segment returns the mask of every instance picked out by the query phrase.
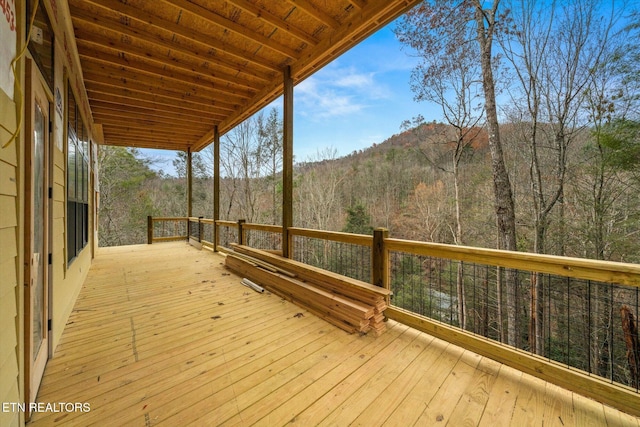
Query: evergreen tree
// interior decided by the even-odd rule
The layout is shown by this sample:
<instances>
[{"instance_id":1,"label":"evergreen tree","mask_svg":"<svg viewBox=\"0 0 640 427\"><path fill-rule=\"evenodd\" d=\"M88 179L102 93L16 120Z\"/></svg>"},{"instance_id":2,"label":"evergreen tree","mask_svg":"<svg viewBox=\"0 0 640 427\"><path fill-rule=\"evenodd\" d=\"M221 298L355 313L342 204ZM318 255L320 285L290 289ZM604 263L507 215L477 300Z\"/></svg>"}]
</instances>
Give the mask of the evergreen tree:
<instances>
[{"instance_id":1,"label":"evergreen tree","mask_svg":"<svg viewBox=\"0 0 640 427\"><path fill-rule=\"evenodd\" d=\"M368 235L372 233L373 229L371 225L371 219L365 208L361 203L358 203L347 209L347 219L346 224L342 231L344 232L358 234L366 234Z\"/></svg>"}]
</instances>

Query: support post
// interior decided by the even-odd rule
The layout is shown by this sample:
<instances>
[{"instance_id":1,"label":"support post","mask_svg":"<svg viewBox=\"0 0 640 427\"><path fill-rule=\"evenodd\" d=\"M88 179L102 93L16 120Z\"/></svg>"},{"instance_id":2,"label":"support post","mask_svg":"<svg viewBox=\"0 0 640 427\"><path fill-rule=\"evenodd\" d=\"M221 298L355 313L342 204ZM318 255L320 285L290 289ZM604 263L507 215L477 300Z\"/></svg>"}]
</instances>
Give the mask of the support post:
<instances>
[{"instance_id":1,"label":"support post","mask_svg":"<svg viewBox=\"0 0 640 427\"><path fill-rule=\"evenodd\" d=\"M153 217L151 216L147 216L147 243L152 245L153 241Z\"/></svg>"},{"instance_id":2,"label":"support post","mask_svg":"<svg viewBox=\"0 0 640 427\"><path fill-rule=\"evenodd\" d=\"M213 143L214 145L213 159L214 163L213 168L213 231L213 248L214 252L218 252L219 230L216 221L218 221L220 216L220 136L217 124L214 128L214 139Z\"/></svg>"},{"instance_id":3,"label":"support post","mask_svg":"<svg viewBox=\"0 0 640 427\"><path fill-rule=\"evenodd\" d=\"M187 162L186 166L187 184L187 217L192 217L192 193L193 195L192 188L192 153L189 147L187 150Z\"/></svg>"},{"instance_id":4,"label":"support post","mask_svg":"<svg viewBox=\"0 0 640 427\"><path fill-rule=\"evenodd\" d=\"M376 228L373 233L372 258L372 284L385 289L390 289L389 272L389 266L388 253L385 248L384 241L388 236L388 230L384 228Z\"/></svg>"},{"instance_id":5,"label":"support post","mask_svg":"<svg viewBox=\"0 0 640 427\"><path fill-rule=\"evenodd\" d=\"M245 219L241 219L237 221L238 227L238 244L240 245L244 245L245 243L244 229L243 226L246 221Z\"/></svg>"},{"instance_id":6,"label":"support post","mask_svg":"<svg viewBox=\"0 0 640 427\"><path fill-rule=\"evenodd\" d=\"M284 81L283 112L283 193L282 226L282 255L288 259L293 255L290 247L289 228L293 226L293 121L293 81L290 66L286 66L284 70L283 81Z\"/></svg>"}]
</instances>

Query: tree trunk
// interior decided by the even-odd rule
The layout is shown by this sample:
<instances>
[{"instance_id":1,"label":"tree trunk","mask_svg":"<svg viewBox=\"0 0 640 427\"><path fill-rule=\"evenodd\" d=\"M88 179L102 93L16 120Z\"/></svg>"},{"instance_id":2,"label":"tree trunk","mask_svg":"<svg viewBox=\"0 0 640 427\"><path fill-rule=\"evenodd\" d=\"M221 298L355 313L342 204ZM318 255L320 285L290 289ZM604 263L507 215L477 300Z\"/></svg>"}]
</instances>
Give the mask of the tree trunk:
<instances>
[{"instance_id":1,"label":"tree trunk","mask_svg":"<svg viewBox=\"0 0 640 427\"><path fill-rule=\"evenodd\" d=\"M495 85L492 69L492 44L498 0L493 3L491 10L483 10L481 1L475 0L475 18L477 26L477 37L481 50L481 61L483 89L485 97L485 110L487 121L488 139L492 160L492 170L494 186L494 202L498 228L500 249L517 251L516 242L515 211L511 185L503 154L500 137L496 102ZM518 297L517 274L511 269L506 269L505 273L507 297L507 344L516 346L516 302Z\"/></svg>"},{"instance_id":2,"label":"tree trunk","mask_svg":"<svg viewBox=\"0 0 640 427\"><path fill-rule=\"evenodd\" d=\"M624 334L624 340L626 345L627 351L626 355L630 373L631 381L631 387L638 389L640 386L640 342L634 316L629 307L625 305L623 305L620 310L622 321L622 327Z\"/></svg>"},{"instance_id":3,"label":"tree trunk","mask_svg":"<svg viewBox=\"0 0 640 427\"><path fill-rule=\"evenodd\" d=\"M458 166L460 157L459 153L461 144L461 137L459 134L458 139L458 148L454 155L453 167L455 198L455 213L456 221L455 242L458 246L462 244L462 231L460 207L459 182L459 171ZM463 329L466 329L466 302L463 277L463 263L460 261L457 266L457 277L456 281L457 285L458 311L459 326Z\"/></svg>"}]
</instances>

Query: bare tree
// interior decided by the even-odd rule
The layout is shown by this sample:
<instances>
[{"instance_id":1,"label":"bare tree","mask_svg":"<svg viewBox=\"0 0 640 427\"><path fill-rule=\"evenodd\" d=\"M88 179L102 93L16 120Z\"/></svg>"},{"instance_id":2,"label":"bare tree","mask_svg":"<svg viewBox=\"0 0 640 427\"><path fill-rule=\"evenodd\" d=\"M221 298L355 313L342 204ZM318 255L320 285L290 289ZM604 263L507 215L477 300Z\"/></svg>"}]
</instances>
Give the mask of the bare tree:
<instances>
[{"instance_id":1,"label":"bare tree","mask_svg":"<svg viewBox=\"0 0 640 427\"><path fill-rule=\"evenodd\" d=\"M313 168L303 168L307 172L296 177L297 184L295 190L296 210L297 218L296 222L299 226L324 230L340 230L345 219L339 213L343 211L343 205L340 193L340 187L346 176L345 171L335 161L337 157L337 150L333 148L327 148L318 152L309 158L307 163L314 166Z\"/></svg>"},{"instance_id":2,"label":"bare tree","mask_svg":"<svg viewBox=\"0 0 640 427\"><path fill-rule=\"evenodd\" d=\"M536 253L548 253L547 236L554 209L560 205L560 223L564 220L562 212L569 150L573 142L587 122L581 116L587 85L593 72L598 69L603 58L603 53L609 43L615 10L611 8L610 15L602 15L601 4L590 0L577 0L561 5L553 2L513 0L506 5L511 10L509 31L504 31L501 44L506 57L511 64L516 84L512 89L513 101L512 120L520 122L520 128L524 130L523 140L527 143L534 234L533 249ZM531 349L539 354L544 352L542 287L540 274L531 274L530 327L529 339ZM563 236L559 236L558 242L564 242ZM562 243L559 252L564 255Z\"/></svg>"},{"instance_id":3,"label":"bare tree","mask_svg":"<svg viewBox=\"0 0 640 427\"><path fill-rule=\"evenodd\" d=\"M259 145L258 128L258 118L255 116L244 121L224 136L224 140L221 146L221 166L226 180L230 185L227 198L228 202L226 211L227 219L232 213L234 207L237 203L236 214L249 222L254 222L258 217L259 211L257 203L260 192L258 185L262 182L257 178L260 178L263 164Z\"/></svg>"},{"instance_id":4,"label":"bare tree","mask_svg":"<svg viewBox=\"0 0 640 427\"><path fill-rule=\"evenodd\" d=\"M469 35L461 31L452 36L458 40L450 45L458 49L438 53L441 59L435 63L427 57L424 62L413 70L411 78L415 99L419 101L430 101L440 106L445 122L455 129L454 139L444 138L438 142L451 146L451 170L447 170L453 175L455 210L455 230L452 234L456 245L463 245L460 192L460 176L459 169L461 160L480 130L477 126L483 116L483 110L478 106L481 97L479 80L480 70L476 59L478 54L472 50L478 46L468 43ZM466 310L462 263L458 263L457 274L458 317L461 328L466 328ZM420 131L426 126L423 118L420 116L413 119L412 123L404 123L406 128L409 124L417 133L419 143L423 138ZM412 40L420 36L417 34L411 34ZM436 163L430 158L431 164ZM465 31L470 31L466 26Z\"/></svg>"},{"instance_id":5,"label":"bare tree","mask_svg":"<svg viewBox=\"0 0 640 427\"><path fill-rule=\"evenodd\" d=\"M282 133L283 126L276 109L272 107L266 119L260 114L257 121L259 142L258 145L259 155L264 166L264 175L268 181L269 189L271 196L271 224L277 224L281 222L281 203L279 203L279 189L278 176L282 169L283 154Z\"/></svg>"},{"instance_id":6,"label":"bare tree","mask_svg":"<svg viewBox=\"0 0 640 427\"><path fill-rule=\"evenodd\" d=\"M476 0L465 0L458 2L447 0L426 1L408 13L399 26L398 32L401 41L420 52L421 58L435 70L441 63L443 70L456 65L454 61L470 56L467 63L472 65L475 60L480 66L480 77L492 165L495 213L498 232L498 248L517 251L516 242L515 209L510 180L503 155L496 101L496 86L493 74L495 64L492 50L494 38L501 17L498 12L499 0L487 3ZM506 280L510 288L507 294L507 342L512 345L516 344L515 313L516 302L517 278L514 273L507 271ZM430 82L436 88L430 90L437 94L439 84L446 89L442 93L450 90L451 82L442 79L445 73L441 73L436 81ZM457 110L446 110L452 113ZM464 76L469 75L467 69Z\"/></svg>"}]
</instances>

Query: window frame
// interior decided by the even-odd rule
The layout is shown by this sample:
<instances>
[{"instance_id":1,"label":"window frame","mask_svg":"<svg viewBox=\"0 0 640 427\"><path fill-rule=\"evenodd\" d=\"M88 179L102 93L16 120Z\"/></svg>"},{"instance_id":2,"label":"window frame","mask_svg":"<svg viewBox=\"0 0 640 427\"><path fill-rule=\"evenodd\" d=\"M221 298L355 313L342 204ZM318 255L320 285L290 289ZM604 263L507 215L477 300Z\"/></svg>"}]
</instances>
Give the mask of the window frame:
<instances>
[{"instance_id":1,"label":"window frame","mask_svg":"<svg viewBox=\"0 0 640 427\"><path fill-rule=\"evenodd\" d=\"M91 144L87 129L80 113L78 104L71 88L71 84L67 80L66 139L66 199L67 219L66 223L67 251L66 261L69 266L88 245L89 241L89 183L91 168L90 162L88 161L90 153L86 153Z\"/></svg>"}]
</instances>

